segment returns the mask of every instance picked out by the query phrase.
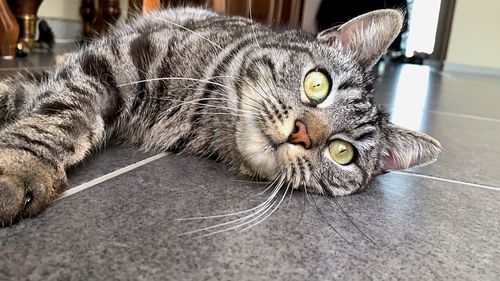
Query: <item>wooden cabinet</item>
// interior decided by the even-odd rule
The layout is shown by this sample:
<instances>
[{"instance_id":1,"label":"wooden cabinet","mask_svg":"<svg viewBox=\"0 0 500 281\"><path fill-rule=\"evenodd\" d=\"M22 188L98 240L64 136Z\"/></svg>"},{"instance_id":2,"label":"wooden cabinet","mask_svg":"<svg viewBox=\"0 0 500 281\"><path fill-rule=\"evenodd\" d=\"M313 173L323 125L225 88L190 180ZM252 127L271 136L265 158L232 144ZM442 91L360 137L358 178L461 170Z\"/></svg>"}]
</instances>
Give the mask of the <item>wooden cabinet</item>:
<instances>
[{"instance_id":1,"label":"wooden cabinet","mask_svg":"<svg viewBox=\"0 0 500 281\"><path fill-rule=\"evenodd\" d=\"M6 0L0 0L0 57L7 58L13 58L16 52L16 44L18 39L19 33L19 26L17 22L15 17L11 11L9 6Z\"/></svg>"},{"instance_id":2,"label":"wooden cabinet","mask_svg":"<svg viewBox=\"0 0 500 281\"><path fill-rule=\"evenodd\" d=\"M271 25L288 25L292 27L299 27L301 23L303 3L303 0L214 0L192 0L188 1L184 0L129 0L129 15L135 15L141 12L146 13L161 7L181 5L206 5L216 11L233 15L237 15L251 17L255 20Z\"/></svg>"},{"instance_id":3,"label":"wooden cabinet","mask_svg":"<svg viewBox=\"0 0 500 281\"><path fill-rule=\"evenodd\" d=\"M36 33L37 15L38 10L42 1L43 0L10 0L6 1L2 1L0 15L0 20L4 23L9 21L9 17L13 14L17 20L18 30L16 33L15 27L4 34L0 39L2 46L7 39L11 43L11 39L15 37L17 41L16 48L23 53L29 53L34 46L35 37ZM9 43L10 54L12 55L12 44ZM9 6L12 14L9 13ZM7 36L4 39L3 36Z\"/></svg>"},{"instance_id":4,"label":"wooden cabinet","mask_svg":"<svg viewBox=\"0 0 500 281\"><path fill-rule=\"evenodd\" d=\"M98 35L108 31L111 27L115 25L120 16L120 0L99 0L97 8L94 0L81 0L80 13L82 17L83 23L84 38L92 38Z\"/></svg>"}]
</instances>

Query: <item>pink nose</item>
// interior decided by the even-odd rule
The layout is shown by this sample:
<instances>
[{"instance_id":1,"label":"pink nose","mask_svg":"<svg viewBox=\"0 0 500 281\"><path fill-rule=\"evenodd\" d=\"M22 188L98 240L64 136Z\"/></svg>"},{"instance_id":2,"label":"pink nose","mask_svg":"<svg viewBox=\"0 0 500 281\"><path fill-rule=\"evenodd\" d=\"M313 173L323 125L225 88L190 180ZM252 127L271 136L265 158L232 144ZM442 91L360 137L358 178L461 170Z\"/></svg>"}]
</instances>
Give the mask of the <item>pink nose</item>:
<instances>
[{"instance_id":1,"label":"pink nose","mask_svg":"<svg viewBox=\"0 0 500 281\"><path fill-rule=\"evenodd\" d=\"M292 132L288 138L288 142L292 144L302 145L304 148L309 149L311 148L311 140L308 134L307 128L305 124L298 120L295 123L295 127L293 132Z\"/></svg>"}]
</instances>

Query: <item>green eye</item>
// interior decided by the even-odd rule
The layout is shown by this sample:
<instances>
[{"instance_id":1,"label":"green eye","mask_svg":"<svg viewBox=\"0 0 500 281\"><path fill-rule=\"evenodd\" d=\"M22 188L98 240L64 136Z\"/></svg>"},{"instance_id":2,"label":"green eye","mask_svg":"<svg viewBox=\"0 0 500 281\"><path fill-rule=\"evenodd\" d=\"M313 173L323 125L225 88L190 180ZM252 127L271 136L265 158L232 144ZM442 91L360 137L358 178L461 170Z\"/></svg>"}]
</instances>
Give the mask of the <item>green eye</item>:
<instances>
[{"instance_id":1,"label":"green eye","mask_svg":"<svg viewBox=\"0 0 500 281\"><path fill-rule=\"evenodd\" d=\"M338 139L335 139L330 143L329 148L329 152L333 160L337 163L341 165L346 165L352 162L355 153L355 149L352 144L346 141Z\"/></svg>"},{"instance_id":2,"label":"green eye","mask_svg":"<svg viewBox=\"0 0 500 281\"><path fill-rule=\"evenodd\" d=\"M306 75L303 86L304 87L304 91L308 98L311 100L319 102L323 101L328 95L330 90L330 83L329 79L323 72L317 71L312 71Z\"/></svg>"}]
</instances>

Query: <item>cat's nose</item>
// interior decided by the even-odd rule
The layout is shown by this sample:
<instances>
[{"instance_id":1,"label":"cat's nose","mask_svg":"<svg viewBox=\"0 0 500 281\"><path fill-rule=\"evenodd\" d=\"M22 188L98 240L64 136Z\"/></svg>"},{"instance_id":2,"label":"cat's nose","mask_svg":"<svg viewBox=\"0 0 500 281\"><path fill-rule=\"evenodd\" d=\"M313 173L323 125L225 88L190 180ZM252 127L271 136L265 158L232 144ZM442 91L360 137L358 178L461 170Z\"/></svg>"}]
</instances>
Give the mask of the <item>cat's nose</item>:
<instances>
[{"instance_id":1,"label":"cat's nose","mask_svg":"<svg viewBox=\"0 0 500 281\"><path fill-rule=\"evenodd\" d=\"M295 123L295 126L293 131L288 138L288 142L292 144L302 145L304 148L309 149L311 148L312 144L307 130L307 126L301 121L297 120Z\"/></svg>"}]
</instances>

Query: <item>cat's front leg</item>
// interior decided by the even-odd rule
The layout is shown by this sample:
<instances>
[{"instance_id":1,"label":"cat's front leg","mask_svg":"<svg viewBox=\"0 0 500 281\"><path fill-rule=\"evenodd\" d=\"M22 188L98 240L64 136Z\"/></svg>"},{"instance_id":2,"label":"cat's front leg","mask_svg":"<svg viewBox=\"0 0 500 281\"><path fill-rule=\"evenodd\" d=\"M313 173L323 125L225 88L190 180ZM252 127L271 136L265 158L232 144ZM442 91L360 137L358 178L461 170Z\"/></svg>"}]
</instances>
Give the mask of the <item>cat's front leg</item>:
<instances>
[{"instance_id":1,"label":"cat's front leg","mask_svg":"<svg viewBox=\"0 0 500 281\"><path fill-rule=\"evenodd\" d=\"M42 211L65 189L67 181L65 172L66 168L82 160L90 150L94 146L101 142L104 135L104 126L98 115L86 112L62 107L62 100L57 107L55 102L40 105L38 110L12 123L1 131L0 140L0 226L8 225L21 218L34 216Z\"/></svg>"},{"instance_id":2,"label":"cat's front leg","mask_svg":"<svg viewBox=\"0 0 500 281\"><path fill-rule=\"evenodd\" d=\"M0 159L2 159L0 166L0 227L11 224L16 220L22 217L30 217L37 214L47 207L66 186L66 176L63 169L51 165L45 162L30 151L16 148L8 149L4 148L0 150Z\"/></svg>"}]
</instances>

